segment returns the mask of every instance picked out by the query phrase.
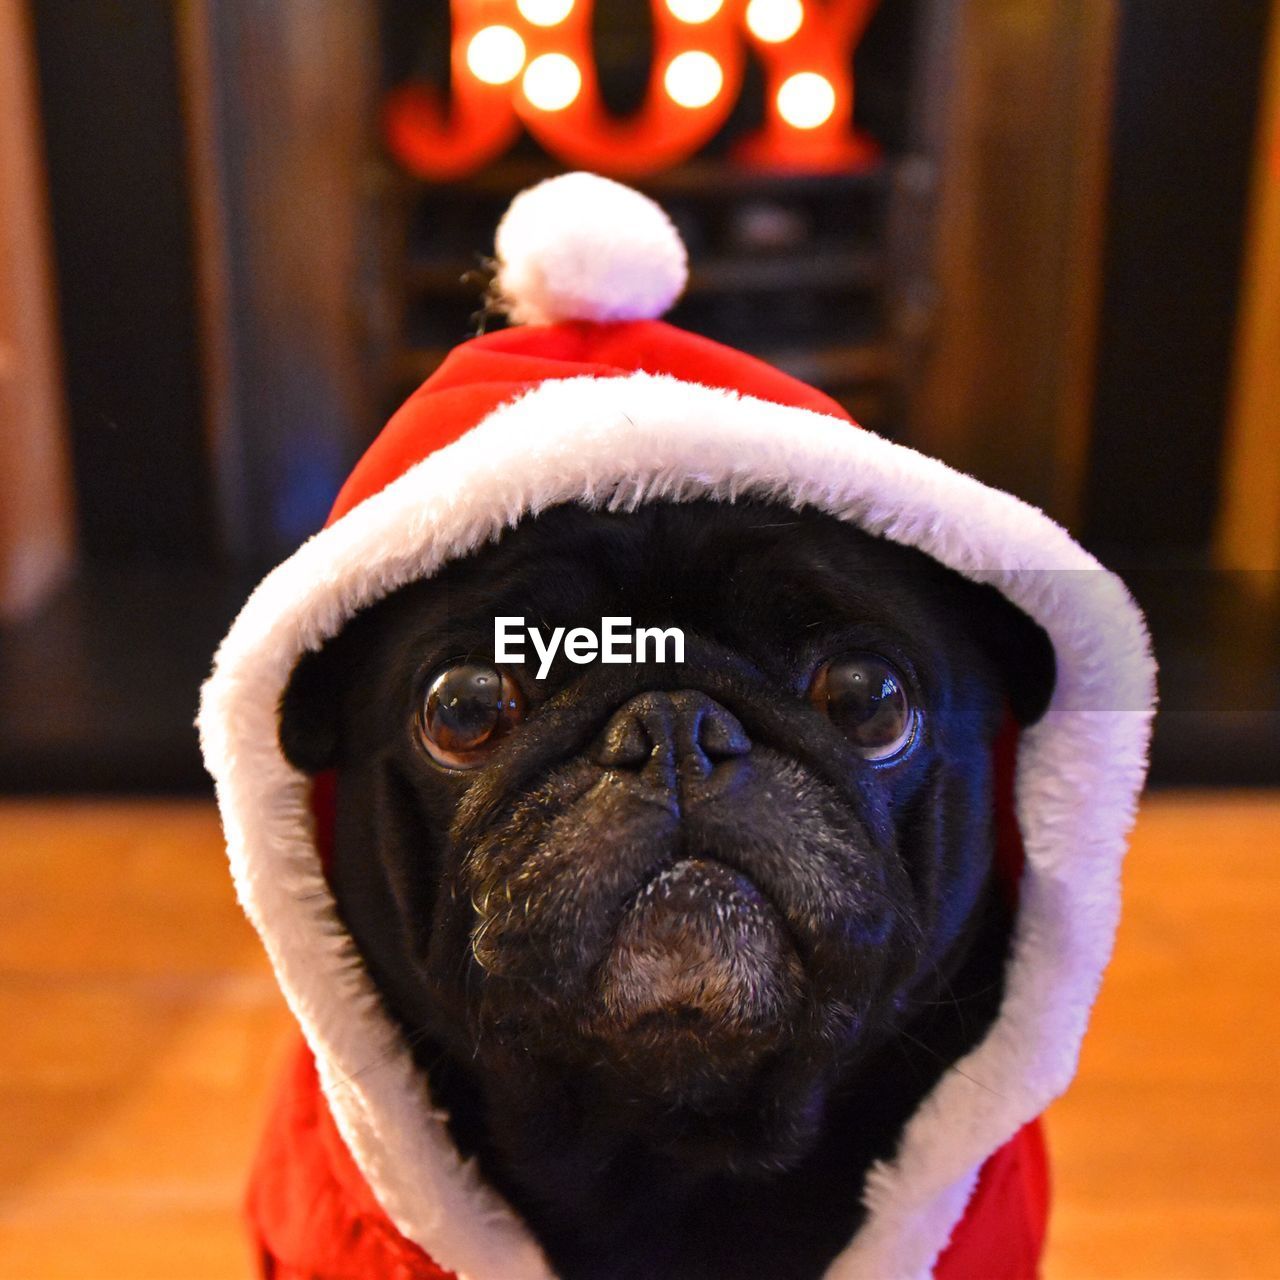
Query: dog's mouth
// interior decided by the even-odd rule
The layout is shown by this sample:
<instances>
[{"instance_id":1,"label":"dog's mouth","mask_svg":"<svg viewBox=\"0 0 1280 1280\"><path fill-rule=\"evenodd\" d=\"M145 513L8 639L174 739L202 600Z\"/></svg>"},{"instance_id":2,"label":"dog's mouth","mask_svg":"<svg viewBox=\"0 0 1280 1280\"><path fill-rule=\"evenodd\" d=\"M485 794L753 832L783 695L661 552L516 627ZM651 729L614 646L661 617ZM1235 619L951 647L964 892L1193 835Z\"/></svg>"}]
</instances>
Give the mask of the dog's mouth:
<instances>
[{"instance_id":1,"label":"dog's mouth","mask_svg":"<svg viewBox=\"0 0 1280 1280\"><path fill-rule=\"evenodd\" d=\"M733 1043L736 1052L751 1058L771 1047L800 997L804 972L779 912L746 874L709 856L684 857L653 876L627 903L609 950L597 973L595 1008L587 1016L589 1034L642 1057L681 1058Z\"/></svg>"}]
</instances>

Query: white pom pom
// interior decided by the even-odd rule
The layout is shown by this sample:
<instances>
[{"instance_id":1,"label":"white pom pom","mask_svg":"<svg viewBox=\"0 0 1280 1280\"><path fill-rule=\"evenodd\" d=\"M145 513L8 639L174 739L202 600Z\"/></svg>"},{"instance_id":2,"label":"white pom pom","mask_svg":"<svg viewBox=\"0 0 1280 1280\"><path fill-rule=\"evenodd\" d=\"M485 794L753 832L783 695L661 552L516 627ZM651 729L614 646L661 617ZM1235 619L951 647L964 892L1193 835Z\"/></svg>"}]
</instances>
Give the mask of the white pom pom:
<instances>
[{"instance_id":1,"label":"white pom pom","mask_svg":"<svg viewBox=\"0 0 1280 1280\"><path fill-rule=\"evenodd\" d=\"M572 319L612 321L660 317L682 293L687 279L687 254L678 233L663 210L650 199L623 185L587 172L576 172L551 178L521 193L513 201L498 228L496 238L498 269L495 284L499 302L514 323L540 324Z\"/></svg>"}]
</instances>

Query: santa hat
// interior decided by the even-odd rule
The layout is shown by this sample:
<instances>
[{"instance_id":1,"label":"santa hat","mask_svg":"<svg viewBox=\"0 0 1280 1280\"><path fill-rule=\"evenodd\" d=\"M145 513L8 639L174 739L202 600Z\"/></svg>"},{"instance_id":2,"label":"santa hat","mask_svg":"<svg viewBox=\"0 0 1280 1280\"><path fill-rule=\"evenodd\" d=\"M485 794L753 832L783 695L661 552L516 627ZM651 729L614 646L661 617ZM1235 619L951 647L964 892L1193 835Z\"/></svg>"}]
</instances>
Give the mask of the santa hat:
<instances>
[{"instance_id":1,"label":"santa hat","mask_svg":"<svg viewBox=\"0 0 1280 1280\"><path fill-rule=\"evenodd\" d=\"M266 948L315 1060L325 1101L353 1163L393 1228L441 1266L478 1280L549 1276L541 1251L520 1218L456 1151L423 1077L338 916L318 851L310 779L286 762L277 739L279 701L299 657L335 636L359 610L488 543L528 515L565 502L623 511L654 501L763 499L817 510L920 551L967 578L994 586L1047 632L1055 651L1057 681L1048 710L1018 740L1012 797L1025 858L1003 1004L985 1039L936 1085L906 1126L894 1157L872 1169L865 1186L866 1220L828 1273L840 1277L920 1276L931 1272L965 1215L981 1170L1067 1086L1117 925L1120 865L1145 769L1155 674L1142 617L1124 587L1038 509L860 428L828 397L753 358L660 321L685 284L686 252L663 211L636 192L589 174L566 174L517 197L498 230L496 291L516 326L462 343L389 422L342 488L329 524L259 585L224 641L203 694L199 723L207 767L215 777L237 891Z\"/></svg>"}]
</instances>

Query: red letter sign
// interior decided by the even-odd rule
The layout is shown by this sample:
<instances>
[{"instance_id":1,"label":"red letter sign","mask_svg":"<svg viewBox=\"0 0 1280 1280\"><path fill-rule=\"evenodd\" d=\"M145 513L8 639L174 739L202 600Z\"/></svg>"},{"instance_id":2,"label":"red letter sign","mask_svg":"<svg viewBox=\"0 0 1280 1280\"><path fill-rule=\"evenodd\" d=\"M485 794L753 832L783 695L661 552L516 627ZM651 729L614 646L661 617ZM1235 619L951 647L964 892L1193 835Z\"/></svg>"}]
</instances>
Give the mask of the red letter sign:
<instances>
[{"instance_id":1,"label":"red letter sign","mask_svg":"<svg viewBox=\"0 0 1280 1280\"><path fill-rule=\"evenodd\" d=\"M593 0L451 0L453 97L448 109L432 87L412 84L392 92L385 107L389 149L412 173L441 181L477 171L513 142L521 121L546 149L568 164L610 173L641 174L666 168L692 155L721 128L739 94L744 64L743 29L766 67L766 118L763 128L741 142L736 153L744 163L777 168L854 168L870 163L878 153L873 142L854 131L852 60L877 0L651 0L655 48L648 92L642 109L623 120L606 112L597 80L591 38Z\"/></svg>"}]
</instances>

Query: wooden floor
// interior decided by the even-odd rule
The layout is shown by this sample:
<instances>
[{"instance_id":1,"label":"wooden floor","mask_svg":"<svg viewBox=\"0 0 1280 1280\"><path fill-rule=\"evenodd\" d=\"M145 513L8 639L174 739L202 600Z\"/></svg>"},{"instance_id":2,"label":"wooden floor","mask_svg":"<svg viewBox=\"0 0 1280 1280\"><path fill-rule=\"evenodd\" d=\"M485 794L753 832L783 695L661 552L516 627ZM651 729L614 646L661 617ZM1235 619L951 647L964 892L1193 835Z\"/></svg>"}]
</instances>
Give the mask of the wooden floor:
<instances>
[{"instance_id":1,"label":"wooden floor","mask_svg":"<svg viewBox=\"0 0 1280 1280\"><path fill-rule=\"evenodd\" d=\"M0 804L0 1277L9 1280L229 1280L249 1275L237 1207L266 1088L289 1025L255 941L232 901L213 811L203 804ZM1117 953L1073 1090L1050 1114L1057 1203L1045 1278L1280 1277L1280 1009L1280 796L1165 796L1146 803L1127 877L1128 906Z\"/></svg>"}]
</instances>

